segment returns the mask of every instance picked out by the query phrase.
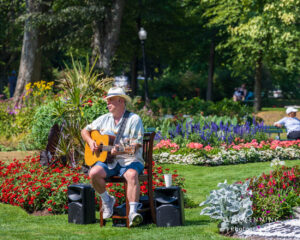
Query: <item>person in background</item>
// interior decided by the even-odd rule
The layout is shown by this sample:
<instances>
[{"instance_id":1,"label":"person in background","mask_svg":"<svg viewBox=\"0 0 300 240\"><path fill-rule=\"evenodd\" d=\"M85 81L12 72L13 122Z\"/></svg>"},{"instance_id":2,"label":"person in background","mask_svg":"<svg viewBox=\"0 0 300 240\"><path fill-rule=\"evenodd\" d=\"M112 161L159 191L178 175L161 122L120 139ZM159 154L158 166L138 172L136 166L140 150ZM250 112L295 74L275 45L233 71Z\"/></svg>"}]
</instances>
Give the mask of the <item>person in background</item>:
<instances>
[{"instance_id":1,"label":"person in background","mask_svg":"<svg viewBox=\"0 0 300 240\"><path fill-rule=\"evenodd\" d=\"M244 101L247 95L247 93L246 84L242 84L241 87L235 89L235 91L233 95L233 101Z\"/></svg>"},{"instance_id":2,"label":"person in background","mask_svg":"<svg viewBox=\"0 0 300 240\"><path fill-rule=\"evenodd\" d=\"M283 118L280 120L274 123L274 126L281 128L281 127L285 127L287 130L287 138L290 139L295 140L300 139L300 121L296 116L297 109L293 107L289 107L286 109L286 113L288 116Z\"/></svg>"},{"instance_id":3,"label":"person in background","mask_svg":"<svg viewBox=\"0 0 300 240\"><path fill-rule=\"evenodd\" d=\"M238 87L237 89L236 87L233 95L233 101L241 101L242 100L242 96L240 91L238 91Z\"/></svg>"},{"instance_id":4,"label":"person in background","mask_svg":"<svg viewBox=\"0 0 300 240\"><path fill-rule=\"evenodd\" d=\"M16 72L14 69L11 74L11 76L9 76L8 81L8 85L10 94L10 98L12 98L13 97L16 86L17 80Z\"/></svg>"}]
</instances>

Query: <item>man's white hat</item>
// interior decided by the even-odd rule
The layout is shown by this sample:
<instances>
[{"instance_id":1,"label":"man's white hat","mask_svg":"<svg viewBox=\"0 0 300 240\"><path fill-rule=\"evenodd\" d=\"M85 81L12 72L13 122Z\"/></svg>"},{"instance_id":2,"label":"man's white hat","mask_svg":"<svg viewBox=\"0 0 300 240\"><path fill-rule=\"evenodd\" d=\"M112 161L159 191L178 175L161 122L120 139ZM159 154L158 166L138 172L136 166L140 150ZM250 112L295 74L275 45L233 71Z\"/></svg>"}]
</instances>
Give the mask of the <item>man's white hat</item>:
<instances>
[{"instance_id":1,"label":"man's white hat","mask_svg":"<svg viewBox=\"0 0 300 240\"><path fill-rule=\"evenodd\" d=\"M127 95L126 94L124 90L122 88L118 87L113 87L111 88L110 88L106 97L105 96L105 100L106 100L112 97L118 96L124 98L126 102L131 102L131 98Z\"/></svg>"},{"instance_id":2,"label":"man's white hat","mask_svg":"<svg viewBox=\"0 0 300 240\"><path fill-rule=\"evenodd\" d=\"M287 115L288 114L292 112L297 112L298 110L296 108L292 107L288 107L286 110Z\"/></svg>"}]
</instances>

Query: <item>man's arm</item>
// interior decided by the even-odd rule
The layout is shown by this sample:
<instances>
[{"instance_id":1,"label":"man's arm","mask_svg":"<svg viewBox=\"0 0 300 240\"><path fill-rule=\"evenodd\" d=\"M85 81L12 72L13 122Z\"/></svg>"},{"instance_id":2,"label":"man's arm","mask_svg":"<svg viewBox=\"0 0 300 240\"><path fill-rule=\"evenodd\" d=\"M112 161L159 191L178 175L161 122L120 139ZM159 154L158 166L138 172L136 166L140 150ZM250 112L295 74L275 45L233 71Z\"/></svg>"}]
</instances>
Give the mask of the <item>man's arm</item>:
<instances>
[{"instance_id":1,"label":"man's arm","mask_svg":"<svg viewBox=\"0 0 300 240\"><path fill-rule=\"evenodd\" d=\"M93 152L99 149L98 148L98 147L96 143L91 137L91 135L89 131L84 128L84 129L81 130L81 135L83 139L89 146Z\"/></svg>"}]
</instances>

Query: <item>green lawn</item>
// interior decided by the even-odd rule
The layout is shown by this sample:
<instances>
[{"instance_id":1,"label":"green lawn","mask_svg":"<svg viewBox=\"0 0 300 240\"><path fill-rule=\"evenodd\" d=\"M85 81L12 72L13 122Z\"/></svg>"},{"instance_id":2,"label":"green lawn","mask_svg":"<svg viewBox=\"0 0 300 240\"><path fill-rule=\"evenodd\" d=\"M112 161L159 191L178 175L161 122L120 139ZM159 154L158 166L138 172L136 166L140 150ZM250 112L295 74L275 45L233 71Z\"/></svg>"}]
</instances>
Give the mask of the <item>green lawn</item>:
<instances>
[{"instance_id":1,"label":"green lawn","mask_svg":"<svg viewBox=\"0 0 300 240\"><path fill-rule=\"evenodd\" d=\"M0 204L0 239L82 239L182 239L232 239L218 235L217 223L210 221L208 217L199 215L201 209L199 207L191 209L185 209L185 215L186 221L185 226L180 227L160 228L153 225L142 226L134 229L120 228L113 227L110 220L105 227L100 228L99 223L86 225L68 224L68 215L42 216L35 216L29 215L20 208L4 204ZM250 177L261 173L271 171L270 162L264 163L254 163L213 167L186 166L169 164L163 166L173 169L177 169L179 174L185 177L187 193L197 204L204 200L211 190L216 188L218 183L222 182L226 179L230 183ZM295 161L288 161L285 163L289 166L300 164L300 160ZM100 216L97 212L97 220Z\"/></svg>"}]
</instances>

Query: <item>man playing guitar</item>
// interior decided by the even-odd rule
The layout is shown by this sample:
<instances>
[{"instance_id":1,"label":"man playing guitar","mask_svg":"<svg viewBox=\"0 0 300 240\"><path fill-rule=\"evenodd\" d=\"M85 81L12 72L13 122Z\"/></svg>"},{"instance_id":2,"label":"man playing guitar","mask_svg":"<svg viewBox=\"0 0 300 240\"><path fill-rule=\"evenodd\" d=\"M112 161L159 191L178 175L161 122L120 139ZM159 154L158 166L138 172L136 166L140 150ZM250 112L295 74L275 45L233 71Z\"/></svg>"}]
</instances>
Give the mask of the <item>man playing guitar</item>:
<instances>
[{"instance_id":1,"label":"man playing guitar","mask_svg":"<svg viewBox=\"0 0 300 240\"><path fill-rule=\"evenodd\" d=\"M115 198L107 193L105 187L106 185L105 178L118 175L123 177L127 180L128 186L127 196L130 204L129 221L131 226L138 226L143 220L141 214L137 213L137 208L139 204L140 186L139 187L138 175L142 173L144 168L144 161L142 155L142 149L144 130L141 119L137 114L126 112L126 103L132 100L126 94L122 88L116 87L112 87L108 92L106 99L109 113L102 115L84 128L81 132L82 137L93 153L99 151L100 146L98 146L96 142L91 136L91 131L98 130L101 135L111 135L116 136L120 129L123 120L127 117L126 125L122 127L123 131L120 142L130 141L130 145L135 149L134 154L120 154L118 151L118 145L113 146L110 153L114 157L112 161L108 161L104 162L100 161L96 162L89 171L89 175L93 186L100 196L103 204L103 217L104 219L112 217L113 211L113 207L115 203Z\"/></svg>"}]
</instances>

